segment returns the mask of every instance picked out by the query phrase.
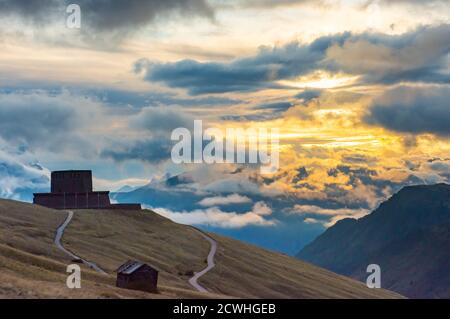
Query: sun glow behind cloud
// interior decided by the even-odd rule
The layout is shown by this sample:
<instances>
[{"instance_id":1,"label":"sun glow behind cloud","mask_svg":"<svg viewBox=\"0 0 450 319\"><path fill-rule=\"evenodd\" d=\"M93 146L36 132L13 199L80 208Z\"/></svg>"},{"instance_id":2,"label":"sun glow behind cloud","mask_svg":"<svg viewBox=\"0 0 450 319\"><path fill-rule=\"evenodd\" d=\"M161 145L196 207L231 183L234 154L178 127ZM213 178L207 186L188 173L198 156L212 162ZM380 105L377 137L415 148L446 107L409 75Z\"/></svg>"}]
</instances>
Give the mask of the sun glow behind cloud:
<instances>
[{"instance_id":1,"label":"sun glow behind cloud","mask_svg":"<svg viewBox=\"0 0 450 319\"><path fill-rule=\"evenodd\" d=\"M322 71L317 71L312 74L296 78L297 79L289 80L279 81L280 84L295 88L302 89L314 88L319 89L333 89L342 87L349 86L356 83L359 77L342 74L332 74L328 72Z\"/></svg>"}]
</instances>

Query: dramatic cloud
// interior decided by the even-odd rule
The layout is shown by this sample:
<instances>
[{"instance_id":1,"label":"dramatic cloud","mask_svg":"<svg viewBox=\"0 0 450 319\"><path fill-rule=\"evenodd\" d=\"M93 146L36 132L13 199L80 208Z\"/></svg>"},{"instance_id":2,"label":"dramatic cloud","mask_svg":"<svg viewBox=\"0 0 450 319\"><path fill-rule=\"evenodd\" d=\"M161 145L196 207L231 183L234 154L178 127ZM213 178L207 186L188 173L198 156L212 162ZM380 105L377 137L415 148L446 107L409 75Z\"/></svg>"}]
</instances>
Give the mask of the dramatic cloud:
<instances>
[{"instance_id":1,"label":"dramatic cloud","mask_svg":"<svg viewBox=\"0 0 450 319\"><path fill-rule=\"evenodd\" d=\"M347 33L321 37L308 44L295 42L279 47L262 47L256 55L225 63L213 62L200 62L192 60L164 63L158 63L143 59L136 62L135 67L136 73L144 73L144 80L161 82L172 88L184 88L192 95L210 93L220 93L238 91L249 91L267 88L283 88L279 80L291 80L318 70L338 71L361 76L361 82L394 83L400 81L446 82L450 80L447 73L442 72L450 49L448 38L450 31L449 24L435 27L425 27L400 35L390 35L369 33L355 34Z\"/></svg>"},{"instance_id":2,"label":"dramatic cloud","mask_svg":"<svg viewBox=\"0 0 450 319\"><path fill-rule=\"evenodd\" d=\"M28 143L26 144L46 143L47 139L54 135L74 129L75 125L75 108L69 103L64 103L64 101L40 94L21 95L13 94L0 95L0 135L6 140L17 143Z\"/></svg>"},{"instance_id":3,"label":"dramatic cloud","mask_svg":"<svg viewBox=\"0 0 450 319\"><path fill-rule=\"evenodd\" d=\"M220 179L213 179L213 181L209 183L205 186L203 188L204 191L215 193L236 193L249 195L252 194L261 194L265 192L256 181L251 179L248 175L244 174L236 174L231 177L227 177ZM268 193L266 195L270 196L272 194Z\"/></svg>"},{"instance_id":4,"label":"dramatic cloud","mask_svg":"<svg viewBox=\"0 0 450 319\"><path fill-rule=\"evenodd\" d=\"M255 106L254 109L261 110L269 110L273 112L280 112L285 111L294 106L293 103L289 102L277 102L273 103L265 104Z\"/></svg>"},{"instance_id":5,"label":"dramatic cloud","mask_svg":"<svg viewBox=\"0 0 450 319\"><path fill-rule=\"evenodd\" d=\"M233 212L225 212L216 207L212 207L204 210L196 210L189 212L184 211L182 212L175 212L162 208L152 209L159 214L172 220L179 223L193 225L205 225L224 228L240 228L251 225L258 226L272 226L276 224L276 220L271 219L271 220L264 218L272 214L272 210L263 202L256 203L251 211L241 214Z\"/></svg>"},{"instance_id":6,"label":"dramatic cloud","mask_svg":"<svg viewBox=\"0 0 450 319\"><path fill-rule=\"evenodd\" d=\"M386 92L378 99L374 102L364 120L371 124L379 125L394 131L417 134L430 133L446 136L450 136L450 109L449 105L450 95L450 90L448 86L440 87L414 87L402 86Z\"/></svg>"},{"instance_id":7,"label":"dramatic cloud","mask_svg":"<svg viewBox=\"0 0 450 319\"><path fill-rule=\"evenodd\" d=\"M104 103L112 107L125 108L130 112L129 108L138 109L150 106L154 107L163 106L197 107L225 106L243 103L240 100L223 97L213 96L208 96L196 98L185 98L179 97L172 93L156 92L132 92L123 90L103 89L105 90L96 89L93 90L83 91L79 93L99 98Z\"/></svg>"},{"instance_id":8,"label":"dramatic cloud","mask_svg":"<svg viewBox=\"0 0 450 319\"><path fill-rule=\"evenodd\" d=\"M450 176L450 159L444 160L442 160L438 159L440 160L431 161L428 165L431 169L448 175Z\"/></svg>"},{"instance_id":9,"label":"dramatic cloud","mask_svg":"<svg viewBox=\"0 0 450 319\"><path fill-rule=\"evenodd\" d=\"M92 26L99 30L126 29L138 28L146 25L154 21L157 17L171 13L176 12L184 15L213 17L213 10L208 4L206 0L167 0L163 1L155 0L148 0L144 1L138 0L125 1L117 0L80 0L79 3L87 19Z\"/></svg>"},{"instance_id":10,"label":"dramatic cloud","mask_svg":"<svg viewBox=\"0 0 450 319\"><path fill-rule=\"evenodd\" d=\"M273 120L282 117L283 113L284 112L278 111L266 111L262 112L259 112L254 114L240 115L225 115L220 118L225 121L245 122L249 121L254 122L261 122Z\"/></svg>"},{"instance_id":11,"label":"dramatic cloud","mask_svg":"<svg viewBox=\"0 0 450 319\"><path fill-rule=\"evenodd\" d=\"M267 121L276 119L281 118L286 111L295 106L293 102L274 102L273 103L261 104L251 107L252 114L238 115L225 115L221 116L221 119L227 121L234 121L238 122L251 121Z\"/></svg>"},{"instance_id":12,"label":"dramatic cloud","mask_svg":"<svg viewBox=\"0 0 450 319\"><path fill-rule=\"evenodd\" d=\"M147 107L142 110L128 119L128 127L130 131L135 131L139 132L139 138L129 138L112 141L109 147L101 152L101 157L110 158L116 161L121 162L129 160L137 160L149 163L161 163L171 158L171 150L174 143L170 138L173 130L180 127L192 129L193 123L193 118L187 115L177 108L169 109L162 107Z\"/></svg>"},{"instance_id":13,"label":"dramatic cloud","mask_svg":"<svg viewBox=\"0 0 450 319\"><path fill-rule=\"evenodd\" d=\"M181 110L177 109L169 109L162 107L152 108L154 107L150 107L144 109L131 120L130 126L136 128L150 131L151 132L163 132L165 136L170 137L170 134L174 129L182 127L183 128L191 128L193 125L194 118L185 114Z\"/></svg>"},{"instance_id":14,"label":"dramatic cloud","mask_svg":"<svg viewBox=\"0 0 450 319\"><path fill-rule=\"evenodd\" d=\"M143 59L136 62L135 69L136 73L144 72L144 78L149 81L163 82L170 87L185 88L191 95L210 93L219 93L237 91L246 91L272 87L281 87L274 82L278 80L291 78L301 74L305 74L319 67L318 63L325 57L325 52L332 44L344 41L350 34L345 34L332 37L322 37L307 45L296 42L280 47L262 47L256 56L238 59L229 63L207 62L202 63L192 60L184 60L173 63L156 63Z\"/></svg>"},{"instance_id":15,"label":"dramatic cloud","mask_svg":"<svg viewBox=\"0 0 450 319\"><path fill-rule=\"evenodd\" d=\"M318 98L322 95L323 91L324 90L314 89L307 89L300 93L294 97L300 100L304 103L306 104L310 101Z\"/></svg>"},{"instance_id":16,"label":"dramatic cloud","mask_svg":"<svg viewBox=\"0 0 450 319\"><path fill-rule=\"evenodd\" d=\"M16 151L3 146L0 149L0 197L18 200L31 201L31 196L32 192L38 192L48 189L50 172L38 164L35 159L30 156L25 150ZM3 145L2 141L0 139L0 145Z\"/></svg>"},{"instance_id":17,"label":"dramatic cloud","mask_svg":"<svg viewBox=\"0 0 450 319\"><path fill-rule=\"evenodd\" d=\"M449 74L441 72L450 51L450 44L449 40L450 26L448 24L435 27L422 27L412 32L396 36L392 36L381 34L366 34L353 36L343 43L334 45L327 50L327 60L334 63L343 71L352 74L358 74L363 76L367 82L396 83L403 80L407 81L444 82L448 83L450 79Z\"/></svg>"},{"instance_id":18,"label":"dramatic cloud","mask_svg":"<svg viewBox=\"0 0 450 319\"><path fill-rule=\"evenodd\" d=\"M156 164L166 161L170 159L172 144L171 139L155 138L146 139L137 141L127 141L123 143L114 143L108 148L101 152L101 156L105 158L110 158L118 162L122 162L130 160L136 160Z\"/></svg>"},{"instance_id":19,"label":"dramatic cloud","mask_svg":"<svg viewBox=\"0 0 450 319\"><path fill-rule=\"evenodd\" d=\"M352 216L359 215L368 213L368 211L364 209L349 209L343 208L335 209L325 208L317 206L311 205L295 205L291 211L290 209L290 213L297 214L303 214L301 215L308 214L316 215L333 216L339 215Z\"/></svg>"},{"instance_id":20,"label":"dramatic cloud","mask_svg":"<svg viewBox=\"0 0 450 319\"><path fill-rule=\"evenodd\" d=\"M60 92L34 91L25 92L15 91L10 93L0 93L0 138L6 143L17 148L24 147L33 152L47 153L56 153L63 157L69 154L75 155L79 158L87 158L100 156L104 158L110 158L118 162L129 160L138 160L150 163L159 163L171 158L170 154L173 143L170 139L170 132L177 127L184 127L191 128L194 120L177 108L151 107L138 109L132 112L116 114L116 109L108 107L92 96L88 97L78 96L65 91Z\"/></svg>"},{"instance_id":21,"label":"dramatic cloud","mask_svg":"<svg viewBox=\"0 0 450 319\"><path fill-rule=\"evenodd\" d=\"M351 209L343 208L333 209L325 208L313 205L296 205L288 211L291 214L307 215L310 217L305 217L304 222L311 224L316 223L320 223L327 227L334 225L338 221L347 218L360 218L368 214L370 210L362 209ZM321 218L314 218L310 216L321 216ZM325 219L322 218L325 217Z\"/></svg>"},{"instance_id":22,"label":"dramatic cloud","mask_svg":"<svg viewBox=\"0 0 450 319\"><path fill-rule=\"evenodd\" d=\"M153 0L130 0L126 1L118 0L79 0L74 3L80 5L82 12L82 21L94 29L101 32L122 31L133 31L134 29L143 27L153 22L160 17L175 13L192 16L203 16L212 18L214 14L213 10L206 0L167 0L163 1ZM0 15L14 15L27 19L33 20L34 22L47 23L54 21L63 21L66 6L75 2L67 0L0 0Z\"/></svg>"},{"instance_id":23,"label":"dramatic cloud","mask_svg":"<svg viewBox=\"0 0 450 319\"><path fill-rule=\"evenodd\" d=\"M63 9L65 1L59 0L0 0L0 16L7 16L16 15L25 19L31 19L33 23L39 22L43 24L47 20L43 18L51 16L60 10L61 13L65 12Z\"/></svg>"},{"instance_id":24,"label":"dramatic cloud","mask_svg":"<svg viewBox=\"0 0 450 319\"><path fill-rule=\"evenodd\" d=\"M218 206L234 204L240 204L251 203L251 199L250 198L246 196L242 196L238 194L231 194L227 196L222 196L210 197L202 199L199 203L199 205L207 207L212 206Z\"/></svg>"},{"instance_id":25,"label":"dramatic cloud","mask_svg":"<svg viewBox=\"0 0 450 319\"><path fill-rule=\"evenodd\" d=\"M93 144L85 137L86 130L101 123L104 115L99 104L84 98L65 93L55 95L40 91L25 93L16 92L7 94L0 94L0 135L6 142L16 145L23 145L34 149L61 150L72 148L79 152L92 150Z\"/></svg>"},{"instance_id":26,"label":"dramatic cloud","mask_svg":"<svg viewBox=\"0 0 450 319\"><path fill-rule=\"evenodd\" d=\"M239 5L245 7L264 8L268 8L268 9L281 6L288 6L304 4L313 3L320 3L323 1L317 0L242 0L238 1Z\"/></svg>"}]
</instances>

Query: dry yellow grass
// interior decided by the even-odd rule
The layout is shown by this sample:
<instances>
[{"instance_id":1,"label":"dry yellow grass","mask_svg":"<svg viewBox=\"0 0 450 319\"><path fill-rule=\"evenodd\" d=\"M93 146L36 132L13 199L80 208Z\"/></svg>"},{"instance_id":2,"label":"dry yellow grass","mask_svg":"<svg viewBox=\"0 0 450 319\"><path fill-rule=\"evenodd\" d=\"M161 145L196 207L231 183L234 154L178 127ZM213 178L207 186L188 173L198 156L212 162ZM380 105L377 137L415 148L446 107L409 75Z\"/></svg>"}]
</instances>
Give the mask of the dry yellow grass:
<instances>
[{"instance_id":1,"label":"dry yellow grass","mask_svg":"<svg viewBox=\"0 0 450 319\"><path fill-rule=\"evenodd\" d=\"M247 298L371 298L399 298L398 294L385 290L369 289L362 283L301 261L286 255L270 251L248 244L214 234L209 235L219 243L218 252L216 256L216 268L200 279L200 283L207 287L213 287L213 291L218 293L235 295Z\"/></svg>"},{"instance_id":2,"label":"dry yellow grass","mask_svg":"<svg viewBox=\"0 0 450 319\"><path fill-rule=\"evenodd\" d=\"M193 271L205 268L205 259L209 251L209 244L194 230L188 227L174 223L154 213L147 211L81 210L75 212L72 222L66 230L63 240L66 247L76 252L84 258L94 262L107 272L112 273L122 264L129 259L140 260L155 266L160 270L159 281L161 285L190 289L193 289L188 283L189 276Z\"/></svg>"},{"instance_id":3,"label":"dry yellow grass","mask_svg":"<svg viewBox=\"0 0 450 319\"><path fill-rule=\"evenodd\" d=\"M191 273L205 268L209 245L193 228L174 223L150 211L120 211L94 210L76 211L73 220L67 228L62 243L78 255L95 263L107 271L109 275L102 275L83 267L82 278L82 289L72 290L65 287L66 267L71 261L55 247L53 240L56 228L64 221L67 213L17 202L0 200L0 298L213 298L234 297L257 298L395 298L400 296L389 291L368 289L363 284L278 253L272 252L225 237L210 234L218 243L218 251L215 258L217 266L198 281L213 293L205 294L194 291L188 282ZM160 268L159 294L150 294L115 288L115 269L128 259L138 259Z\"/></svg>"},{"instance_id":4,"label":"dry yellow grass","mask_svg":"<svg viewBox=\"0 0 450 319\"><path fill-rule=\"evenodd\" d=\"M205 295L192 290L174 287L168 287L163 284L159 287L159 294L152 294L115 288L115 276L111 274L107 276L99 274L83 266L82 279L82 289L76 290L68 289L65 284L67 276L66 266L72 262L69 258L58 250L53 242L56 229L65 219L67 213L18 202L6 200L0 200L0 298L201 298L224 297L213 295Z\"/></svg>"}]
</instances>

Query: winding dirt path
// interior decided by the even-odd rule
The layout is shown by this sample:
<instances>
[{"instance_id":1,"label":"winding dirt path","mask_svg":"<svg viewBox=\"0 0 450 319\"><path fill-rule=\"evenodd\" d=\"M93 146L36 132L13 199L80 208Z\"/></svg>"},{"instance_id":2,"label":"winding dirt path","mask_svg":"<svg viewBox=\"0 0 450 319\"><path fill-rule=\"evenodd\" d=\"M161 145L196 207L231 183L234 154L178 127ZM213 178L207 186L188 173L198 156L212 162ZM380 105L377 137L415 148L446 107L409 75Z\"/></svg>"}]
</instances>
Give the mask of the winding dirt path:
<instances>
[{"instance_id":1,"label":"winding dirt path","mask_svg":"<svg viewBox=\"0 0 450 319\"><path fill-rule=\"evenodd\" d=\"M73 217L74 213L73 211L67 211L68 213L66 220L58 227L56 233L54 241L55 245L62 251L67 255L71 257L74 260L78 260L82 261L83 264L96 271L103 274L108 274L94 263L87 261L68 250L62 245L61 240L64 234L64 232L66 228L70 223Z\"/></svg>"},{"instance_id":2,"label":"winding dirt path","mask_svg":"<svg viewBox=\"0 0 450 319\"><path fill-rule=\"evenodd\" d=\"M194 276L193 277L189 279L189 283L196 289L200 292L208 292L208 290L199 284L197 281L200 277L204 275L208 272L215 267L214 257L216 253L217 249L217 242L213 239L201 231L197 229L196 229L202 237L206 239L211 245L211 248L207 258L207 264L208 264L206 268L199 272L196 272Z\"/></svg>"}]
</instances>

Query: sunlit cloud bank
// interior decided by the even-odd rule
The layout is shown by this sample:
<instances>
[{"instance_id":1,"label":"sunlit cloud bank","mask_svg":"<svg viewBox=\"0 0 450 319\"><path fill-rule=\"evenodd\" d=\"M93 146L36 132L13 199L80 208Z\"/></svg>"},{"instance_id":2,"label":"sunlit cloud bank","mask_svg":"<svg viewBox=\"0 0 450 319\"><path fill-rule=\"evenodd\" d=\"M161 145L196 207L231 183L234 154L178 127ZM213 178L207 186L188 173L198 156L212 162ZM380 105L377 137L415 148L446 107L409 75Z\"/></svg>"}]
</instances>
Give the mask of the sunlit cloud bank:
<instances>
[{"instance_id":1,"label":"sunlit cloud bank","mask_svg":"<svg viewBox=\"0 0 450 319\"><path fill-rule=\"evenodd\" d=\"M402 81L422 81L444 83L449 81L448 73L441 71L445 64L450 50L447 39L450 31L450 25L443 25L436 27L421 27L413 31L395 36L373 33L353 34L349 32L330 36L321 37L308 44L293 42L282 46L264 47L254 56L237 59L229 63L205 62L186 60L170 63L158 63L144 59L136 61L135 69L138 74L144 72L144 80L162 82L170 87L186 89L190 94L219 93L255 90L269 88L283 88L282 80L295 82L296 78L313 73L318 70L326 70L332 72L340 72L360 76L360 83L396 83ZM316 88L322 82L322 89L346 84L345 80L340 82L336 80L328 82L323 78L309 84Z\"/></svg>"},{"instance_id":2,"label":"sunlit cloud bank","mask_svg":"<svg viewBox=\"0 0 450 319\"><path fill-rule=\"evenodd\" d=\"M210 197L202 199L199 203L202 206L207 206L205 207L220 205L236 204L249 203L251 202L250 198L236 194L231 194L231 195L220 197L222 196Z\"/></svg>"},{"instance_id":3,"label":"sunlit cloud bank","mask_svg":"<svg viewBox=\"0 0 450 319\"><path fill-rule=\"evenodd\" d=\"M360 218L368 214L370 211L366 209L345 209L347 208L332 209L324 208L312 205L295 205L292 209L287 211L290 214L296 214L309 217L305 217L305 222L310 224L319 223L323 224L327 227L334 225L338 221L347 218ZM324 217L325 215L326 219L319 219ZM310 217L315 215L317 217Z\"/></svg>"},{"instance_id":4,"label":"sunlit cloud bank","mask_svg":"<svg viewBox=\"0 0 450 319\"><path fill-rule=\"evenodd\" d=\"M257 202L251 211L239 214L234 212L225 212L217 207L213 207L202 210L175 212L162 208L158 208L152 209L159 214L179 223L193 225L204 225L228 228L239 228L251 225L258 226L271 226L276 225L277 221L273 219L267 219L266 217L272 215L272 211L264 202Z\"/></svg>"}]
</instances>

